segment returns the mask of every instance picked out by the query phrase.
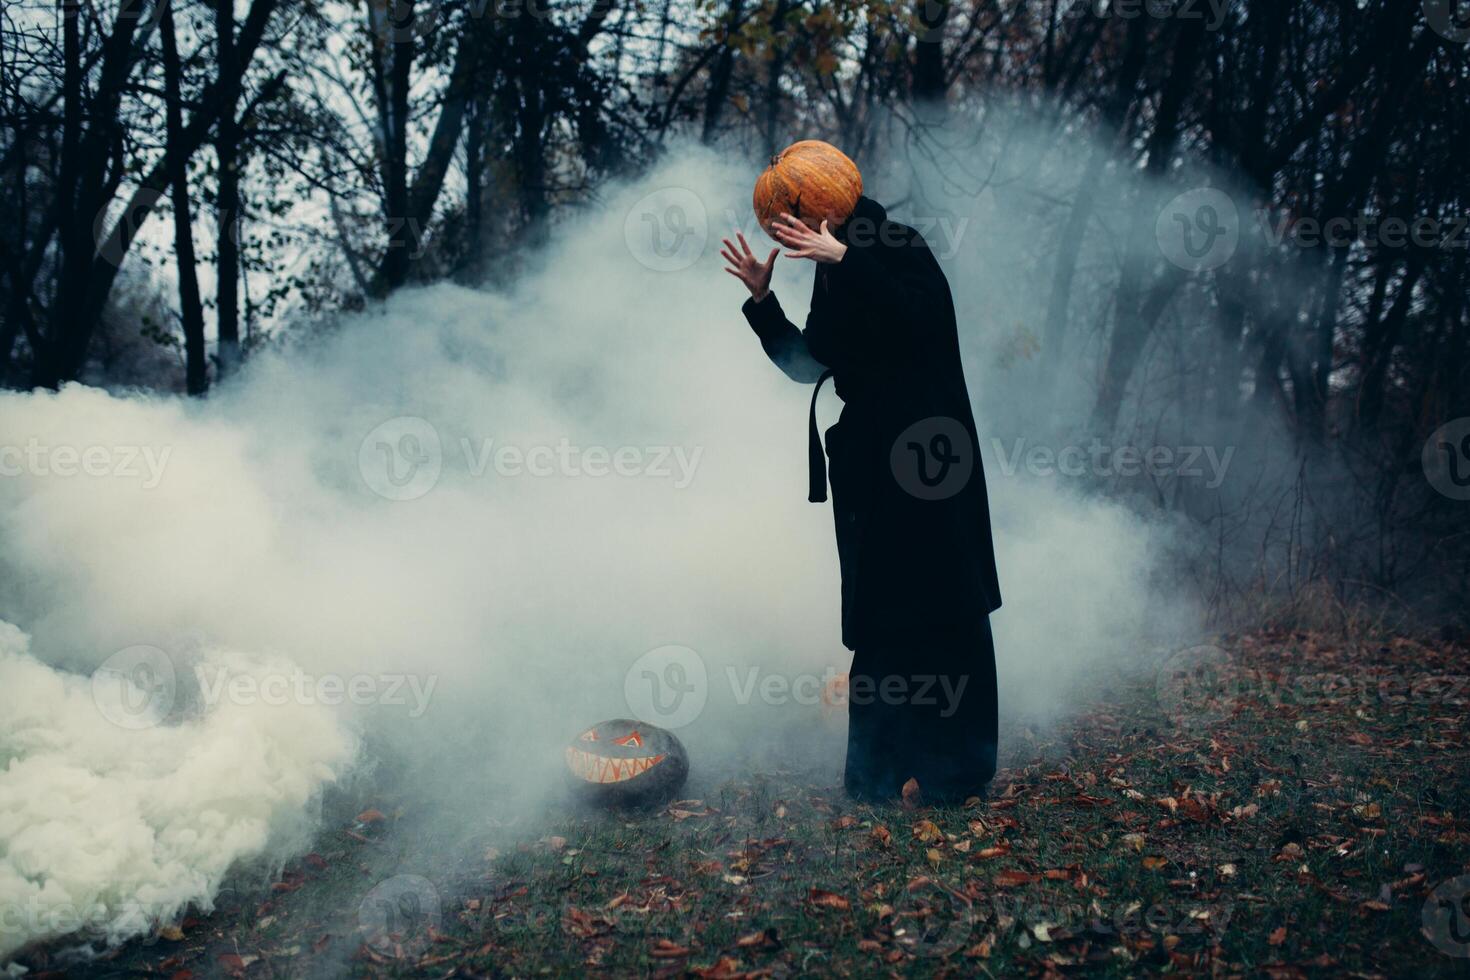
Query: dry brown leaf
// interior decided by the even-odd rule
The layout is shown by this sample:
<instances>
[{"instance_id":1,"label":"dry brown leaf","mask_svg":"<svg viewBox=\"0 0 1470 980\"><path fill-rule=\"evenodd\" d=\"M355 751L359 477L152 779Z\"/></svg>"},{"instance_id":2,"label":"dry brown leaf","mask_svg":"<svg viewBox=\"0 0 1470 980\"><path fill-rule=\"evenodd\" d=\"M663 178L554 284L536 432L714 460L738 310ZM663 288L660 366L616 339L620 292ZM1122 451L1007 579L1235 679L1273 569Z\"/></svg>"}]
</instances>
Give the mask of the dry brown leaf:
<instances>
[{"instance_id":1,"label":"dry brown leaf","mask_svg":"<svg viewBox=\"0 0 1470 980\"><path fill-rule=\"evenodd\" d=\"M920 799L920 786L916 779L910 778L903 785L901 791L902 804L907 808L912 808L918 804Z\"/></svg>"},{"instance_id":2,"label":"dry brown leaf","mask_svg":"<svg viewBox=\"0 0 1470 980\"><path fill-rule=\"evenodd\" d=\"M930 820L921 820L914 824L912 830L913 836L923 843L934 843L944 840L943 832Z\"/></svg>"},{"instance_id":3,"label":"dry brown leaf","mask_svg":"<svg viewBox=\"0 0 1470 980\"><path fill-rule=\"evenodd\" d=\"M691 950L687 947L681 946L667 939L657 939L650 951L650 955L657 958L682 958L691 955Z\"/></svg>"},{"instance_id":4,"label":"dry brown leaf","mask_svg":"<svg viewBox=\"0 0 1470 980\"><path fill-rule=\"evenodd\" d=\"M828 908L843 911L850 909L850 902L842 896L832 892L814 888L809 891L808 900L812 905L821 908Z\"/></svg>"},{"instance_id":5,"label":"dry brown leaf","mask_svg":"<svg viewBox=\"0 0 1470 980\"><path fill-rule=\"evenodd\" d=\"M749 933L737 938L736 945L740 948L752 948L775 949L780 948L781 944L777 928L770 927L762 931Z\"/></svg>"}]
</instances>

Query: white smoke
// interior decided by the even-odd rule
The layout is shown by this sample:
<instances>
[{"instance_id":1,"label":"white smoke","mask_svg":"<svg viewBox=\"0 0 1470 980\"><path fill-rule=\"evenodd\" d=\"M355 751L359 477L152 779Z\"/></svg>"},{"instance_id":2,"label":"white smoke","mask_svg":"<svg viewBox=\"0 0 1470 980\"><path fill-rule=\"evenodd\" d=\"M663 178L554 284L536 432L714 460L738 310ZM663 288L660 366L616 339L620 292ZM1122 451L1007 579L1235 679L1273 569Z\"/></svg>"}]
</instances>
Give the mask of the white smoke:
<instances>
[{"instance_id":1,"label":"white smoke","mask_svg":"<svg viewBox=\"0 0 1470 980\"><path fill-rule=\"evenodd\" d=\"M174 920L190 905L205 909L236 862L301 848L312 831L310 804L354 756L354 740L334 715L299 704L250 707L226 701L170 725L127 712L130 704L149 708L149 699L125 676L98 675L94 680L50 668L27 652L27 639L16 627L0 622L0 870L0 962L27 943L82 932L117 942ZM264 678L281 666L236 654L215 653L204 661L231 676Z\"/></svg>"},{"instance_id":2,"label":"white smoke","mask_svg":"<svg viewBox=\"0 0 1470 980\"><path fill-rule=\"evenodd\" d=\"M114 942L195 902L206 907L231 863L259 855L280 860L298 846L320 788L351 763L356 726L390 734L414 759L419 798L427 805L462 778L465 758L509 784L552 785L556 756L541 751L598 719L629 714L624 682L643 654L672 644L693 652L706 676L705 706L681 729L697 778L777 749L785 766L839 768L841 740L797 737L819 718L792 680L847 668L838 633L838 587L830 510L806 503L806 401L811 393L770 366L738 312L743 288L722 272L716 247L732 216L749 215L749 170L691 151L562 228L538 270L505 295L448 286L407 290L321 336L254 359L246 372L201 403L69 387L58 393L0 395L0 615L32 634L35 660L12 633L0 669L0 747L9 763L0 810L0 901L8 910L0 953L56 934L8 911L25 904L103 905L102 932ZM1066 687L1103 665L1137 662L1155 550L1150 530L1118 506L1090 500L1021 471L1009 476L986 455L1006 606L994 619L1004 713L1064 713ZM154 726L118 728L94 696L87 676L110 655L142 645L163 651L178 670L178 703ZM1004 232L972 225L974 248L950 259L969 349L997 329L968 298L986 281L985 251L1009 248ZM811 268L783 258L775 287L794 318L804 310ZM986 453L987 407L1004 400L974 379ZM260 686L209 687L221 664ZM267 680L289 676L285 700L263 696ZM837 400L826 394L821 415L830 423Z\"/></svg>"}]
</instances>

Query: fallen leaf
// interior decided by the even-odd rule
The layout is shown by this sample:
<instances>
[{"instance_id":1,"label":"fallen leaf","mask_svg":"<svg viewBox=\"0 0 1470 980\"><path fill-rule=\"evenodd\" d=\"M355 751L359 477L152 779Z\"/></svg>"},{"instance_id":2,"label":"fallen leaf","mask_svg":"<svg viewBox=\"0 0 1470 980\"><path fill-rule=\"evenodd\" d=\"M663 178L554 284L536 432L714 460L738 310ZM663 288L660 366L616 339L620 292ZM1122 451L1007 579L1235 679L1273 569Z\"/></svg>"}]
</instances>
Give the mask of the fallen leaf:
<instances>
[{"instance_id":1,"label":"fallen leaf","mask_svg":"<svg viewBox=\"0 0 1470 980\"><path fill-rule=\"evenodd\" d=\"M916 779L910 778L903 785L901 789L901 796L903 805L907 808L912 808L918 804L920 797L920 786Z\"/></svg>"},{"instance_id":2,"label":"fallen leaf","mask_svg":"<svg viewBox=\"0 0 1470 980\"><path fill-rule=\"evenodd\" d=\"M771 950L779 949L782 945L779 939L778 929L771 927L762 931L750 933L737 938L736 945L741 948L759 948Z\"/></svg>"},{"instance_id":3,"label":"fallen leaf","mask_svg":"<svg viewBox=\"0 0 1470 980\"><path fill-rule=\"evenodd\" d=\"M998 873L995 878L995 883L1002 887L1029 884L1041 880L1041 875L1012 869L1007 869Z\"/></svg>"},{"instance_id":4,"label":"fallen leaf","mask_svg":"<svg viewBox=\"0 0 1470 980\"><path fill-rule=\"evenodd\" d=\"M988 958L991 954L994 941L994 934L989 934L978 943L970 947L966 950L964 955L969 958Z\"/></svg>"},{"instance_id":5,"label":"fallen leaf","mask_svg":"<svg viewBox=\"0 0 1470 980\"><path fill-rule=\"evenodd\" d=\"M380 811L376 809L368 809L357 815L356 822L363 824L374 824L382 822L386 819L385 815Z\"/></svg>"},{"instance_id":6,"label":"fallen leaf","mask_svg":"<svg viewBox=\"0 0 1470 980\"><path fill-rule=\"evenodd\" d=\"M913 836L924 843L932 843L942 841L944 837L943 832L930 820L921 820L914 824L912 830Z\"/></svg>"},{"instance_id":7,"label":"fallen leaf","mask_svg":"<svg viewBox=\"0 0 1470 980\"><path fill-rule=\"evenodd\" d=\"M1268 938L1268 944L1274 947L1278 947L1284 944L1287 937L1287 927L1281 926L1272 931Z\"/></svg>"},{"instance_id":8,"label":"fallen leaf","mask_svg":"<svg viewBox=\"0 0 1470 980\"><path fill-rule=\"evenodd\" d=\"M681 946L667 939L658 939L650 951L650 955L657 958L683 958L691 955L691 950L687 947Z\"/></svg>"},{"instance_id":9,"label":"fallen leaf","mask_svg":"<svg viewBox=\"0 0 1470 980\"><path fill-rule=\"evenodd\" d=\"M809 891L808 900L811 904L817 907L845 911L850 908L850 902L842 896L832 892L814 888Z\"/></svg>"}]
</instances>

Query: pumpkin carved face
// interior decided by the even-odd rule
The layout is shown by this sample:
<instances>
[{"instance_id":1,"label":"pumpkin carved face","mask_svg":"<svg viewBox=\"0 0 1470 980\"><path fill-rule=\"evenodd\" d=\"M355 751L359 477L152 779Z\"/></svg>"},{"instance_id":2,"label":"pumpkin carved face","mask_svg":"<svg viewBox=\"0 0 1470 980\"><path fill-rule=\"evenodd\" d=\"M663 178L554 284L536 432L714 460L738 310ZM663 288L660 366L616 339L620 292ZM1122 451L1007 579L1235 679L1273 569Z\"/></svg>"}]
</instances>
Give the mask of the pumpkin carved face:
<instances>
[{"instance_id":1,"label":"pumpkin carved face","mask_svg":"<svg viewBox=\"0 0 1470 980\"><path fill-rule=\"evenodd\" d=\"M774 220L784 212L789 213L816 231L825 219L833 230L845 222L855 207L863 189L861 174L853 161L831 144L816 140L804 140L793 144L772 159L770 165L757 179L753 197L753 206L760 225L769 234Z\"/></svg>"},{"instance_id":2,"label":"pumpkin carved face","mask_svg":"<svg viewBox=\"0 0 1470 980\"><path fill-rule=\"evenodd\" d=\"M634 804L658 802L671 798L682 786L688 774L687 753L673 733L657 727L626 719L612 719L583 730L564 749L570 782L577 793L596 802Z\"/></svg>"}]
</instances>

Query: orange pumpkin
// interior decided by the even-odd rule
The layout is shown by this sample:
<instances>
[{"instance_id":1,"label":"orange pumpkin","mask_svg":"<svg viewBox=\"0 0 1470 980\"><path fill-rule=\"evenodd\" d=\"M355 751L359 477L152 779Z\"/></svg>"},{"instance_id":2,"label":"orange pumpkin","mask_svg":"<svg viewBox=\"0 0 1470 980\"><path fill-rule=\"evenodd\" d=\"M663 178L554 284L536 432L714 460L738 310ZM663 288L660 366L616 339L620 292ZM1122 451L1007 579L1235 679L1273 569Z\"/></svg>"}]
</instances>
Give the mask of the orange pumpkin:
<instances>
[{"instance_id":1,"label":"orange pumpkin","mask_svg":"<svg viewBox=\"0 0 1470 980\"><path fill-rule=\"evenodd\" d=\"M832 229L840 225L851 215L862 192L862 176L852 160L831 144L817 140L804 140L795 143L772 158L770 165L757 179L753 197L754 209L760 226L770 234L773 221L783 212L791 214L815 230L826 219Z\"/></svg>"}]
</instances>

